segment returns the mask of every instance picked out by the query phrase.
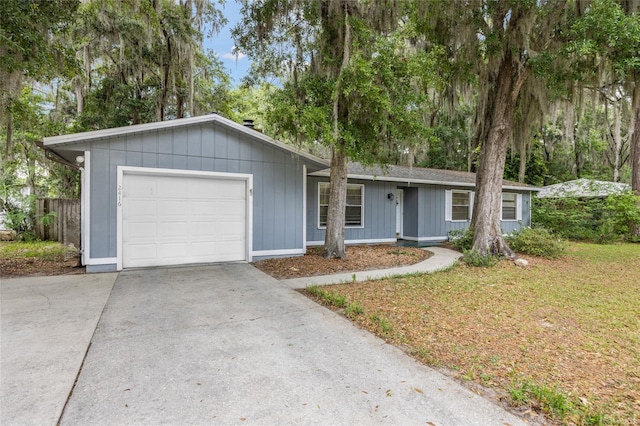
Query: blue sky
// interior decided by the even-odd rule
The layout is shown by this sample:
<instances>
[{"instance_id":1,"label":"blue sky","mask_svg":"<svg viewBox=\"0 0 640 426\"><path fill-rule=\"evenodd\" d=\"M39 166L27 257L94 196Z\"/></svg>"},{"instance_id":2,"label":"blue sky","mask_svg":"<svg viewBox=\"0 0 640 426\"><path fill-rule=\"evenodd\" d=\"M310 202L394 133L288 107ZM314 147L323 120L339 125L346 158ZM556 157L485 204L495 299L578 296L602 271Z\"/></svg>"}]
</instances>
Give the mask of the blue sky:
<instances>
[{"instance_id":1,"label":"blue sky","mask_svg":"<svg viewBox=\"0 0 640 426\"><path fill-rule=\"evenodd\" d=\"M240 11L241 7L235 0L226 0L224 6L219 6L222 10L223 14L228 21L227 25L221 29L219 33L205 39L203 45L205 49L211 49L215 51L229 73L232 79L232 85L237 86L241 83L241 79L247 74L250 64L249 58L242 54L236 56L232 52L235 45L234 41L231 36L231 30L239 21L241 15Z\"/></svg>"}]
</instances>

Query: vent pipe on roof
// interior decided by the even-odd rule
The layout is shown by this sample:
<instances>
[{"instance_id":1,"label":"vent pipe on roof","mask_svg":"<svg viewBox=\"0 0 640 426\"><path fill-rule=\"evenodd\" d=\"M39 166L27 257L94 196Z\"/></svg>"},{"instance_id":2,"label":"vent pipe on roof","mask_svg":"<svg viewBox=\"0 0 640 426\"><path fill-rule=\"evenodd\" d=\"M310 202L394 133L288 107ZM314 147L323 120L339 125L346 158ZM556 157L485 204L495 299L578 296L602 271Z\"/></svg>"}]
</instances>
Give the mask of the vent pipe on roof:
<instances>
[{"instance_id":1,"label":"vent pipe on roof","mask_svg":"<svg viewBox=\"0 0 640 426\"><path fill-rule=\"evenodd\" d=\"M243 126L253 129L254 129L254 120L250 119L244 119L243 122Z\"/></svg>"}]
</instances>

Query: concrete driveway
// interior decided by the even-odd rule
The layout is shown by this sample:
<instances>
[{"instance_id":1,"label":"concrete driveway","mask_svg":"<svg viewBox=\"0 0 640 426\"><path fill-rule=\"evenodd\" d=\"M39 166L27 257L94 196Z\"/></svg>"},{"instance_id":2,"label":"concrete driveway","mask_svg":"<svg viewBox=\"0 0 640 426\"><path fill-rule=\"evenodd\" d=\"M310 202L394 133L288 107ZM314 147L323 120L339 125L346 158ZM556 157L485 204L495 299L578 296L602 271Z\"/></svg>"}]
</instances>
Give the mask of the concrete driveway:
<instances>
[{"instance_id":1,"label":"concrete driveway","mask_svg":"<svg viewBox=\"0 0 640 426\"><path fill-rule=\"evenodd\" d=\"M94 335L80 375L61 419L61 425L188 424L365 424L516 425L525 423L495 405L436 372L419 364L396 348L389 345L247 264L223 265L126 271L119 275Z\"/></svg>"},{"instance_id":2,"label":"concrete driveway","mask_svg":"<svg viewBox=\"0 0 640 426\"><path fill-rule=\"evenodd\" d=\"M0 285L0 425L55 425L59 419L80 368L100 316L118 274L95 274L64 276L2 279Z\"/></svg>"}]
</instances>

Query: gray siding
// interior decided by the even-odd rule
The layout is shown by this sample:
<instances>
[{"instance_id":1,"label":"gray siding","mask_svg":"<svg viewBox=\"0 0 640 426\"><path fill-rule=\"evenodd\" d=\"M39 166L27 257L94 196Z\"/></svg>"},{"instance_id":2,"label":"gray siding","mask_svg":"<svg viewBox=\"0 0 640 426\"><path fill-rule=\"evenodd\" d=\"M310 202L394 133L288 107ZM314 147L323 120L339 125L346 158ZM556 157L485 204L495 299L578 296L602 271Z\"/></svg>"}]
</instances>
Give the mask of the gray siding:
<instances>
[{"instance_id":1,"label":"gray siding","mask_svg":"<svg viewBox=\"0 0 640 426\"><path fill-rule=\"evenodd\" d=\"M434 185L421 185L419 195L419 210L421 218L420 238L447 237L449 232L453 230L468 229L470 221L465 222L449 221L445 221L445 190L451 189L456 190L469 190L469 187L442 187ZM522 193L522 221L501 221L501 227L503 232L507 233L525 226L530 226L530 192L504 191L508 192Z\"/></svg>"},{"instance_id":2,"label":"gray siding","mask_svg":"<svg viewBox=\"0 0 640 426\"><path fill-rule=\"evenodd\" d=\"M395 202L387 199L387 193L396 193L397 188L404 189L403 228L404 238L425 240L434 239L446 239L451 230L468 229L470 221L463 222L445 221L445 190L450 189L469 190L469 187L447 187L436 185L419 184L409 187L405 187L393 182L349 180L349 183L360 183L365 185L365 199L364 228L345 228L345 240L368 240L387 239L395 237ZM325 230L318 227L318 182L327 182L329 178L321 178L309 176L307 190L307 241L312 242L324 241ZM502 229L506 233L530 224L530 193L524 191L522 198L522 221L502 221Z\"/></svg>"},{"instance_id":3,"label":"gray siding","mask_svg":"<svg viewBox=\"0 0 640 426\"><path fill-rule=\"evenodd\" d=\"M214 123L210 123L126 136L101 142L94 142L84 148L91 151L90 164L91 203L90 212L91 241L90 246L91 258L116 257L116 219L117 165L128 166L253 174L253 251L269 250L298 249L303 248L303 160L268 144Z\"/></svg>"},{"instance_id":4,"label":"gray siding","mask_svg":"<svg viewBox=\"0 0 640 426\"><path fill-rule=\"evenodd\" d=\"M364 226L360 228L345 228L345 240L374 240L395 238L395 217L396 207L395 200L388 200L387 194L396 192L397 185L393 182L349 180L349 183L364 184ZM309 176L307 182L307 241L312 242L324 241L325 231L318 226L318 182L329 182L328 178Z\"/></svg>"}]
</instances>

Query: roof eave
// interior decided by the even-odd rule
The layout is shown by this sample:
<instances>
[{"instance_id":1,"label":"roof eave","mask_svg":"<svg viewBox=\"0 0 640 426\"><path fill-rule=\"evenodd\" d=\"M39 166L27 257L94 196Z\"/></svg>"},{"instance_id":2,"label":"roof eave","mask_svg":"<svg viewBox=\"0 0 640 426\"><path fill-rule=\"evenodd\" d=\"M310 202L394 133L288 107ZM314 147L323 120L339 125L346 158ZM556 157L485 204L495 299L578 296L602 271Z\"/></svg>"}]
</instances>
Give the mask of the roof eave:
<instances>
[{"instance_id":1,"label":"roof eave","mask_svg":"<svg viewBox=\"0 0 640 426\"><path fill-rule=\"evenodd\" d=\"M470 188L474 188L477 184L469 182L461 182L440 180L409 178L398 177L394 176L375 175L364 175L352 173L347 174L347 178L351 179L370 180L374 181L379 180L387 182L397 182L410 184L415 183L419 183L429 185L437 185L462 186ZM540 188L533 186L502 185L502 189L511 189L517 191L540 191ZM308 174L311 176L330 177L330 173L326 170L321 170Z\"/></svg>"},{"instance_id":2,"label":"roof eave","mask_svg":"<svg viewBox=\"0 0 640 426\"><path fill-rule=\"evenodd\" d=\"M448 181L431 180L414 178L407 178L379 175L376 176L372 175L348 174L347 177L351 179L370 180L374 181L378 180L383 181L413 184L424 184L443 185L469 187L475 187L475 183ZM536 187L526 187L507 185L503 185L502 188L507 189L523 191L539 191L540 189ZM321 170L316 172L310 173L311 176L326 177L330 177L330 173L326 170Z\"/></svg>"}]
</instances>

